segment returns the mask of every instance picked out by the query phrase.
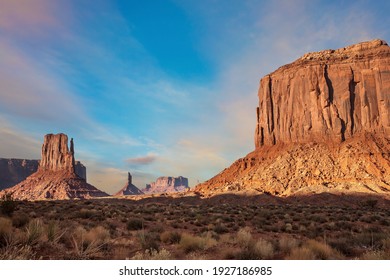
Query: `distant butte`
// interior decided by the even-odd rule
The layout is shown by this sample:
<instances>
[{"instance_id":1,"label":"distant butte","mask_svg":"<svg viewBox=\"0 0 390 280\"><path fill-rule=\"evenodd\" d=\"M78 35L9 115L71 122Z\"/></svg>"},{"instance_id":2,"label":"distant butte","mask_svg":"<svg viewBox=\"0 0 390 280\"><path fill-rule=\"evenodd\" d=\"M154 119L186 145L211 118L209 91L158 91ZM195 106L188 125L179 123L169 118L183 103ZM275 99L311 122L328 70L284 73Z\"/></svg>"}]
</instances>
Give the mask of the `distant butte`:
<instances>
[{"instance_id":1,"label":"distant butte","mask_svg":"<svg viewBox=\"0 0 390 280\"><path fill-rule=\"evenodd\" d=\"M2 193L6 192L12 194L13 198L23 200L62 199L80 199L109 196L108 194L99 190L93 186L87 183L85 179L77 175L75 171L75 163L73 138L70 142L70 150L68 146L68 139L67 135L61 133L59 134L49 134L45 135L42 147L41 158L37 172L28 177L23 181L15 186L2 191Z\"/></svg>"},{"instance_id":2,"label":"distant butte","mask_svg":"<svg viewBox=\"0 0 390 280\"><path fill-rule=\"evenodd\" d=\"M188 179L188 178L182 176L176 177L166 176L168 177L159 177L156 181L146 185L146 186L142 191L146 194L154 194L169 193L182 192L188 190L189 190Z\"/></svg>"},{"instance_id":3,"label":"distant butte","mask_svg":"<svg viewBox=\"0 0 390 280\"><path fill-rule=\"evenodd\" d=\"M390 194L390 48L384 40L375 40L357 44L336 50L328 50L306 54L291 64L285 65L261 79L258 93L257 122L255 130L255 150L206 182L197 186L195 191L205 196L229 192L246 192L265 193L282 196L328 192L342 193L355 192Z\"/></svg>"},{"instance_id":4,"label":"distant butte","mask_svg":"<svg viewBox=\"0 0 390 280\"><path fill-rule=\"evenodd\" d=\"M118 192L114 195L116 196L120 196L135 195L139 195L144 194L141 190L132 183L132 176L129 171L128 174L128 180L124 187Z\"/></svg>"}]
</instances>

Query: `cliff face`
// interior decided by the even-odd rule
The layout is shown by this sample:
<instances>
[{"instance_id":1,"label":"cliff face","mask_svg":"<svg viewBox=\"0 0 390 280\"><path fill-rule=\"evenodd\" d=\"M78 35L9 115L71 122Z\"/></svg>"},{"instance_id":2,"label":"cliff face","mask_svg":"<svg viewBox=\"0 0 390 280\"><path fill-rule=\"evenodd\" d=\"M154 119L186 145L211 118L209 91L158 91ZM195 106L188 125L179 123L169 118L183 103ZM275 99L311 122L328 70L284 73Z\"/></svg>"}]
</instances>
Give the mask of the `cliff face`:
<instances>
[{"instance_id":1,"label":"cliff face","mask_svg":"<svg viewBox=\"0 0 390 280\"><path fill-rule=\"evenodd\" d=\"M249 191L279 195L289 195L303 193L336 192L351 192L390 193L390 47L383 40L372 40L336 50L329 50L307 54L290 64L283 66L261 79L258 93L259 103L257 110L257 122L255 136L255 151L236 161L228 168L204 183L196 186L196 191L207 196L215 193Z\"/></svg>"},{"instance_id":2,"label":"cliff face","mask_svg":"<svg viewBox=\"0 0 390 280\"><path fill-rule=\"evenodd\" d=\"M44 142L42 146L41 159L39 167L39 171L61 171L66 172L73 173L75 172L74 165L75 167L74 152L74 148L73 139L70 140L70 151L68 145L68 139L67 135L61 133L56 135L52 134L48 134L44 136Z\"/></svg>"},{"instance_id":3,"label":"cliff face","mask_svg":"<svg viewBox=\"0 0 390 280\"><path fill-rule=\"evenodd\" d=\"M178 177L159 177L156 181L146 185L146 188L142 190L145 193L163 193L180 192L189 189L188 180L189 179L184 177L180 176Z\"/></svg>"},{"instance_id":4,"label":"cliff face","mask_svg":"<svg viewBox=\"0 0 390 280\"><path fill-rule=\"evenodd\" d=\"M143 192L135 186L132 182L132 176L129 171L128 174L128 181L126 185L118 192L114 195L116 196L133 195L139 195L143 194Z\"/></svg>"},{"instance_id":5,"label":"cliff face","mask_svg":"<svg viewBox=\"0 0 390 280\"><path fill-rule=\"evenodd\" d=\"M16 159L10 159L0 158L0 190L8 188L16 185L24 180L29 176L36 172L37 172L39 166L40 160ZM75 163L75 173L80 177L86 180L86 168L81 162L77 161Z\"/></svg>"},{"instance_id":6,"label":"cliff face","mask_svg":"<svg viewBox=\"0 0 390 280\"><path fill-rule=\"evenodd\" d=\"M0 190L8 188L13 186L22 181L32 174L37 171L39 164L38 160L14 159L8 159L0 158Z\"/></svg>"},{"instance_id":7,"label":"cliff face","mask_svg":"<svg viewBox=\"0 0 390 280\"><path fill-rule=\"evenodd\" d=\"M82 178L75 173L75 165L73 140L71 140L70 149L68 147L68 137L64 134L49 134L45 136L42 148L42 157L37 171L15 186L2 191L2 193L6 192L12 194L15 199L39 200L42 199L63 199L86 198L108 196L108 195L89 184Z\"/></svg>"},{"instance_id":8,"label":"cliff face","mask_svg":"<svg viewBox=\"0 0 390 280\"><path fill-rule=\"evenodd\" d=\"M261 79L258 95L259 99L259 106L257 110L257 125L255 135L255 148L265 145L274 145L281 142L288 143L292 142L329 141L342 141L363 132L379 133L389 135L390 131L390 117L389 113L390 101L390 49L386 42L378 40L362 43L336 50L330 50L314 53L309 53L292 63L282 67Z\"/></svg>"}]
</instances>

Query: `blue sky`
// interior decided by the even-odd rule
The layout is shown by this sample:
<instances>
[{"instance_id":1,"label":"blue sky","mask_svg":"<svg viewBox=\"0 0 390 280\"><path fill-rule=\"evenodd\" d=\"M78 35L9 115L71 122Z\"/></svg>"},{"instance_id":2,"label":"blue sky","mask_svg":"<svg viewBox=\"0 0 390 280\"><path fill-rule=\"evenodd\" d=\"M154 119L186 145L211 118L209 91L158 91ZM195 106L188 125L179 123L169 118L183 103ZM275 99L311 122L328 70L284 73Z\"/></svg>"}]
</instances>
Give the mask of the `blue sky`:
<instances>
[{"instance_id":1,"label":"blue sky","mask_svg":"<svg viewBox=\"0 0 390 280\"><path fill-rule=\"evenodd\" d=\"M128 171L132 172L135 183L140 187L160 176L187 176L192 186L215 175L234 161L252 151L258 86L260 78L280 66L293 61L307 52L338 48L361 41L380 38L389 42L390 8L389 1L226 1L219 0L201 1L117 1L88 0L74 1L26 0L14 1L0 0L0 157L23 158L39 158L44 134L63 132L74 138L77 158L87 166L88 182L112 194L125 184Z\"/></svg>"}]
</instances>

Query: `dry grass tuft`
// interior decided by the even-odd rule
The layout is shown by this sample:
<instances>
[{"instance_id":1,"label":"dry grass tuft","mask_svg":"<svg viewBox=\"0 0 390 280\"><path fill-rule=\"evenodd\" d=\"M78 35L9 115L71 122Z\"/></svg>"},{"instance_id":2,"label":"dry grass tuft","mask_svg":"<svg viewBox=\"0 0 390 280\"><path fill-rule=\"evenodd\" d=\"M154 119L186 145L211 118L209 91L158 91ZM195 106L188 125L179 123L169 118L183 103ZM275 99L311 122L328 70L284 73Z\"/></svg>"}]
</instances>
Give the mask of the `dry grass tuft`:
<instances>
[{"instance_id":1,"label":"dry grass tuft","mask_svg":"<svg viewBox=\"0 0 390 280\"><path fill-rule=\"evenodd\" d=\"M217 245L217 241L213 238L212 238L210 233L206 233L204 237L195 236L185 233L183 233L179 245L182 250L186 253L188 253L200 250L205 250Z\"/></svg>"},{"instance_id":2,"label":"dry grass tuft","mask_svg":"<svg viewBox=\"0 0 390 280\"><path fill-rule=\"evenodd\" d=\"M159 251L153 249L149 250L148 249L143 252L137 252L132 259L133 260L168 260L172 259L172 255L169 251L164 248Z\"/></svg>"},{"instance_id":3,"label":"dry grass tuft","mask_svg":"<svg viewBox=\"0 0 390 280\"><path fill-rule=\"evenodd\" d=\"M255 244L253 248L254 254L256 257L257 255L256 259L270 259L273 257L274 253L274 249L272 243L269 242L263 239L259 239Z\"/></svg>"},{"instance_id":4,"label":"dry grass tuft","mask_svg":"<svg viewBox=\"0 0 390 280\"><path fill-rule=\"evenodd\" d=\"M294 248L291 252L286 258L288 260L313 260L315 259L315 255L309 248L303 247L297 247L299 248Z\"/></svg>"},{"instance_id":5,"label":"dry grass tuft","mask_svg":"<svg viewBox=\"0 0 390 280\"><path fill-rule=\"evenodd\" d=\"M299 245L299 241L293 238L281 237L283 238L279 239L278 246L281 252L285 253L286 254L290 253L292 250L293 249L298 247Z\"/></svg>"},{"instance_id":6,"label":"dry grass tuft","mask_svg":"<svg viewBox=\"0 0 390 280\"><path fill-rule=\"evenodd\" d=\"M179 232L173 231L166 231L162 233L161 232L160 239L163 243L170 244L177 244L179 243L181 239L181 235Z\"/></svg>"},{"instance_id":7,"label":"dry grass tuft","mask_svg":"<svg viewBox=\"0 0 390 280\"><path fill-rule=\"evenodd\" d=\"M343 259L343 256L337 251L326 244L315 240L309 240L301 246L303 247L293 249L287 259L305 260L310 260L314 259L321 260L332 260Z\"/></svg>"},{"instance_id":8,"label":"dry grass tuft","mask_svg":"<svg viewBox=\"0 0 390 280\"><path fill-rule=\"evenodd\" d=\"M38 244L42 236L44 231L44 227L43 222L41 219L34 219L32 220L31 220L26 228L26 244L32 246Z\"/></svg>"},{"instance_id":9,"label":"dry grass tuft","mask_svg":"<svg viewBox=\"0 0 390 280\"><path fill-rule=\"evenodd\" d=\"M242 229L241 229L237 232L236 239L237 244L241 246L239 247L243 247L245 248L249 247L253 240L252 241L252 236L250 232L249 228L244 228Z\"/></svg>"}]
</instances>

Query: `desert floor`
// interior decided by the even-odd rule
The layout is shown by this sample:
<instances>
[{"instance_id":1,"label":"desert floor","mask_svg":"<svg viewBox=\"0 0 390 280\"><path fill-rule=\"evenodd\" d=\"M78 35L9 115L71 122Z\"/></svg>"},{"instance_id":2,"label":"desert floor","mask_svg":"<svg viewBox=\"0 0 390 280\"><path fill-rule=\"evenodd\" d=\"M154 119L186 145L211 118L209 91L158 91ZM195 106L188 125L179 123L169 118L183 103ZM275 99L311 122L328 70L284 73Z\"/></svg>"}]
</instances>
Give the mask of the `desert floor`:
<instances>
[{"instance_id":1,"label":"desert floor","mask_svg":"<svg viewBox=\"0 0 390 280\"><path fill-rule=\"evenodd\" d=\"M388 200L377 197L336 196L328 195L288 199L282 199L268 196L252 197L227 195L205 199L194 197L151 197L137 200L109 198L105 199L62 201L17 201L13 213L0 214L0 259L390 259L390 205Z\"/></svg>"}]
</instances>

